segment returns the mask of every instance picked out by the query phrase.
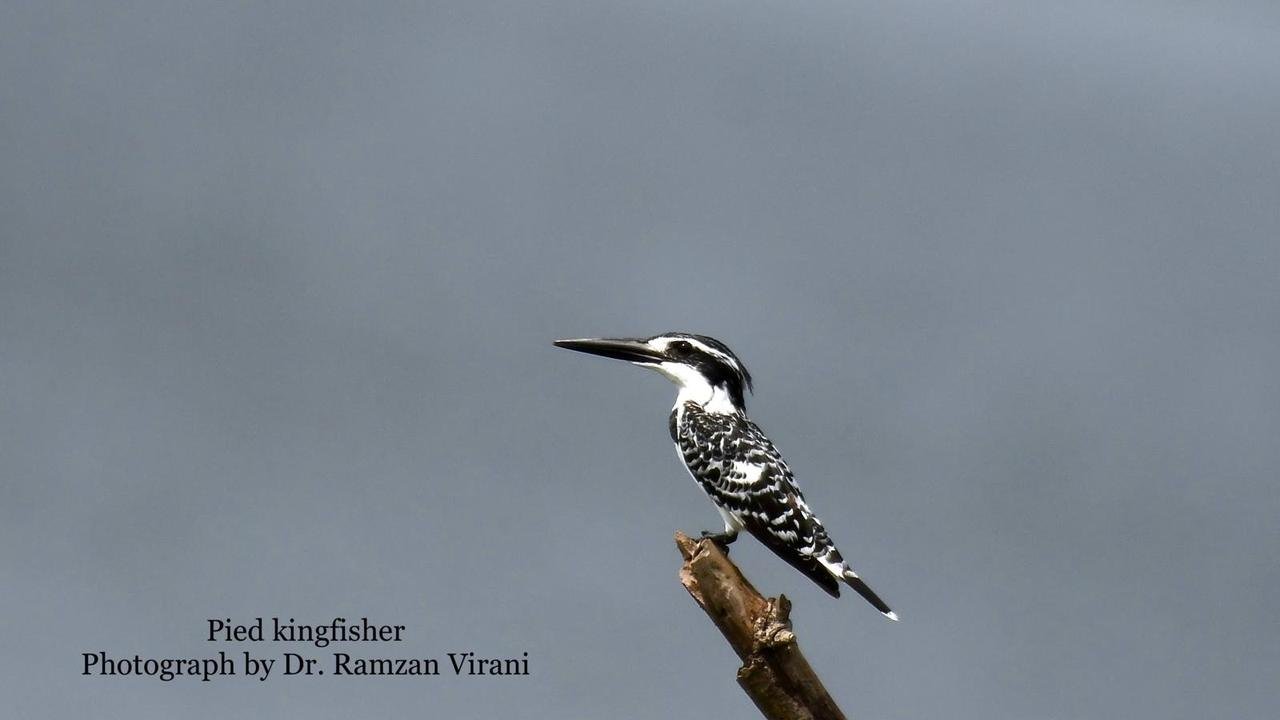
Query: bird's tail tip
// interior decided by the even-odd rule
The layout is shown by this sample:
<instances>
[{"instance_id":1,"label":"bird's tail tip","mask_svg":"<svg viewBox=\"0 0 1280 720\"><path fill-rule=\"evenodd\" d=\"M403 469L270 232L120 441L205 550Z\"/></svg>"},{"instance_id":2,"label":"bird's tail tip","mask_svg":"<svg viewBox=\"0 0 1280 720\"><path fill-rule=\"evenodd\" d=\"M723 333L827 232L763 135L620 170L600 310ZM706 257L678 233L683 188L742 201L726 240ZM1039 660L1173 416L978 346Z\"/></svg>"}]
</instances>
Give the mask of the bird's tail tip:
<instances>
[{"instance_id":1,"label":"bird's tail tip","mask_svg":"<svg viewBox=\"0 0 1280 720\"><path fill-rule=\"evenodd\" d=\"M843 580L888 619L895 622L900 621L898 616L853 570L846 570L843 574Z\"/></svg>"}]
</instances>

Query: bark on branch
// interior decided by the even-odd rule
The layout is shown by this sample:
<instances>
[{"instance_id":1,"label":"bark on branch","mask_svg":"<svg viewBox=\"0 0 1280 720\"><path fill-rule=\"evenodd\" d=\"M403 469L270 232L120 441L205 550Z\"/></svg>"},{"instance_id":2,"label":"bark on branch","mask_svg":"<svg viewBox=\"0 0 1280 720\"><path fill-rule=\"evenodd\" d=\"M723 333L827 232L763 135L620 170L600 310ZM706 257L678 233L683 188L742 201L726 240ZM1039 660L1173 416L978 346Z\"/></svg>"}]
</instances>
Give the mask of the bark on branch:
<instances>
[{"instance_id":1,"label":"bark on branch","mask_svg":"<svg viewBox=\"0 0 1280 720\"><path fill-rule=\"evenodd\" d=\"M743 662L737 674L738 682L765 717L771 720L845 720L845 716L836 705L799 649L789 618L790 603L783 594L775 598L764 598L746 579L738 568L714 542L707 539L695 540L677 531L675 541L684 561L680 574L681 583L719 629Z\"/></svg>"}]
</instances>

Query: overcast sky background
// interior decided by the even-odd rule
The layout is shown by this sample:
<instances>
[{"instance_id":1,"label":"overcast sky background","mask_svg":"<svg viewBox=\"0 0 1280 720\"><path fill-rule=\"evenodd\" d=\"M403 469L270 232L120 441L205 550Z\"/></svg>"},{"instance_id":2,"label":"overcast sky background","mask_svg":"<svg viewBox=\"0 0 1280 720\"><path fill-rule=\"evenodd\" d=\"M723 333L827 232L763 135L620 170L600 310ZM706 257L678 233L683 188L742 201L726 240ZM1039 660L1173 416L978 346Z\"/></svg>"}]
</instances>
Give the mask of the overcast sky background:
<instances>
[{"instance_id":1,"label":"overcast sky background","mask_svg":"<svg viewBox=\"0 0 1280 720\"><path fill-rule=\"evenodd\" d=\"M852 718L1272 718L1280 714L1280 15L1275 2L904 2L885 3L3 3L0 7L0 359L0 668L12 717L423 717L458 718L751 717L754 711L733 680L738 661L677 583L672 531L717 528L717 515L676 462L665 427L674 389L656 374L551 348L552 338L694 330L729 342L758 378L751 412L784 452L834 539L904 620L889 624L854 595L835 601L748 539L733 554L761 590L793 597L801 646ZM356 648L357 655L438 656L452 649L531 657L532 678L230 679L212 683L79 677L80 651L161 657L211 654L206 617L329 619L339 615L408 625L405 643ZM265 656L287 648L241 645Z\"/></svg>"}]
</instances>

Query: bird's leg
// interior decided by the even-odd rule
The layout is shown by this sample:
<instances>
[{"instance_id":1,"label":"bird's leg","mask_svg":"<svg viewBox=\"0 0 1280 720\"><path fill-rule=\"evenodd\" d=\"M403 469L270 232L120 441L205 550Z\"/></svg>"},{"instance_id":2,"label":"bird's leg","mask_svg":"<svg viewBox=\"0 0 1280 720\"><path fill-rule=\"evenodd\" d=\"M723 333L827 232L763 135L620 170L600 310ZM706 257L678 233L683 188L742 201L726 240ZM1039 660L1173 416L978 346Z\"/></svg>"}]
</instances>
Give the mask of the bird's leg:
<instances>
[{"instance_id":1,"label":"bird's leg","mask_svg":"<svg viewBox=\"0 0 1280 720\"><path fill-rule=\"evenodd\" d=\"M730 551L728 546L736 540L738 535L738 530L727 530L717 533L709 531L702 531L701 536L704 539L708 539L717 544L723 552L727 554Z\"/></svg>"},{"instance_id":2,"label":"bird's leg","mask_svg":"<svg viewBox=\"0 0 1280 720\"><path fill-rule=\"evenodd\" d=\"M732 512L716 503L716 508L724 522L724 530L719 533L704 530L701 534L703 538L712 540L727 555L729 551L728 546L736 540L739 529L743 527L741 522Z\"/></svg>"}]
</instances>

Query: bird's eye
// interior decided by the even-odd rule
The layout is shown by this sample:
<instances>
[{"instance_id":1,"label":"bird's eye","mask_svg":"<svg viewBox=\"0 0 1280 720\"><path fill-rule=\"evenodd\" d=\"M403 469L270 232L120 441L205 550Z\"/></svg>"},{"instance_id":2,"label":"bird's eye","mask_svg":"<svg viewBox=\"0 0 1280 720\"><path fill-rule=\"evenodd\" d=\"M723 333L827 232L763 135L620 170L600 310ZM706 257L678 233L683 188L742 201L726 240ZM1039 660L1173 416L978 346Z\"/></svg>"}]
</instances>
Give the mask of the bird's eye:
<instances>
[{"instance_id":1,"label":"bird's eye","mask_svg":"<svg viewBox=\"0 0 1280 720\"><path fill-rule=\"evenodd\" d=\"M669 348L674 354L681 355L688 353L692 350L691 344L685 341L681 340L672 343Z\"/></svg>"}]
</instances>

